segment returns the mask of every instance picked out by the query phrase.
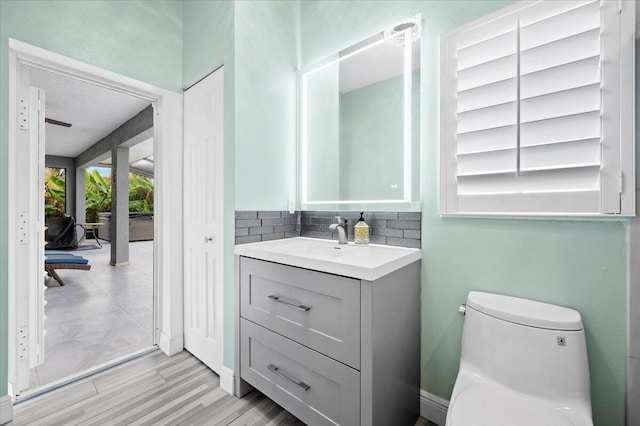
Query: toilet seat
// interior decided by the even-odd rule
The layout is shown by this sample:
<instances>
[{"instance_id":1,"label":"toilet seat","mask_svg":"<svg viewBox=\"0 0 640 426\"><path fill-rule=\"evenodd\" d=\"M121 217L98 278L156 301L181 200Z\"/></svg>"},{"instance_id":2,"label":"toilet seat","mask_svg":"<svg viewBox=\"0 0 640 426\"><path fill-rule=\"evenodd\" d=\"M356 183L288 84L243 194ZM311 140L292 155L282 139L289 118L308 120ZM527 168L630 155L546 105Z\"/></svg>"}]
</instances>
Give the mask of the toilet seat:
<instances>
[{"instance_id":1,"label":"toilet seat","mask_svg":"<svg viewBox=\"0 0 640 426\"><path fill-rule=\"evenodd\" d=\"M562 426L574 426L573 422L561 412L532 398L524 396L513 391L486 384L474 384L461 391L451 405L448 426L541 426L545 425Z\"/></svg>"}]
</instances>

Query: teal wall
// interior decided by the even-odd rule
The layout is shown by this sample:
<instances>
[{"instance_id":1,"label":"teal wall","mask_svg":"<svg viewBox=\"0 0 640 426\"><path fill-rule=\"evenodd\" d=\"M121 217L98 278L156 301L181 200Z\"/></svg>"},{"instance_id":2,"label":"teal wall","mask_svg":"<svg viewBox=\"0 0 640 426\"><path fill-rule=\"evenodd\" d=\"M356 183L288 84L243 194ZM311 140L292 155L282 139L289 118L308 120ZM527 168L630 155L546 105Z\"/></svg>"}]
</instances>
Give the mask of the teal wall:
<instances>
[{"instance_id":1,"label":"teal wall","mask_svg":"<svg viewBox=\"0 0 640 426\"><path fill-rule=\"evenodd\" d=\"M400 75L340 95L340 163L340 200L368 200L375 199L384 200L403 199L404 195L404 77ZM414 160L412 166L412 180L413 200L419 200L420 156L420 69L412 72L412 156Z\"/></svg>"},{"instance_id":2,"label":"teal wall","mask_svg":"<svg viewBox=\"0 0 640 426\"><path fill-rule=\"evenodd\" d=\"M299 3L294 1L235 2L225 1L185 1L183 7L183 87L192 84L217 67L224 64L225 81L224 86L224 168L224 305L224 365L234 368L234 327L235 319L233 282L234 215L236 210L283 210L287 208L287 199L296 199L296 168L297 84L299 25Z\"/></svg>"},{"instance_id":3,"label":"teal wall","mask_svg":"<svg viewBox=\"0 0 640 426\"><path fill-rule=\"evenodd\" d=\"M296 193L297 89L299 10L298 1L236 1L235 6L235 160L235 210L287 210L287 199L295 200ZM225 352L224 365L234 367L234 340L235 310L230 308L225 314L225 331L230 338L225 339ZM224 270L230 272L232 280L225 281L225 289L233 291L233 263L227 260Z\"/></svg>"},{"instance_id":4,"label":"teal wall","mask_svg":"<svg viewBox=\"0 0 640 426\"><path fill-rule=\"evenodd\" d=\"M224 64L226 68L233 62L234 16L234 3L229 1L191 0L183 2L182 49L182 87L188 87L215 69ZM233 72L228 73L225 67L225 91L229 81L233 81ZM225 101L229 100L232 96L225 97ZM232 90L233 85L229 85Z\"/></svg>"},{"instance_id":5,"label":"teal wall","mask_svg":"<svg viewBox=\"0 0 640 426\"><path fill-rule=\"evenodd\" d=\"M336 63L307 76L306 110L307 136L306 149L308 161L306 165L307 185L307 200L312 201L331 201L340 199L340 161L341 157L340 148L340 121L339 64ZM301 175L305 172L301 170Z\"/></svg>"},{"instance_id":6,"label":"teal wall","mask_svg":"<svg viewBox=\"0 0 640 426\"><path fill-rule=\"evenodd\" d=\"M385 200L402 199L404 195L404 157L403 153L404 137L404 76L400 75L356 90L340 94L340 141L341 151L340 162L341 190L340 195L342 200L365 200L380 199Z\"/></svg>"},{"instance_id":7,"label":"teal wall","mask_svg":"<svg viewBox=\"0 0 640 426\"><path fill-rule=\"evenodd\" d=\"M296 198L297 89L299 13L299 1L278 1L236 1L235 55L236 65L236 174L236 210L265 210L270 209L287 210L287 200Z\"/></svg>"},{"instance_id":8,"label":"teal wall","mask_svg":"<svg viewBox=\"0 0 640 426\"><path fill-rule=\"evenodd\" d=\"M421 146L423 231L422 298L422 389L449 399L457 372L463 321L457 314L457 307L464 302L469 290L482 290L528 298L573 307L581 312L585 323L591 370L593 409L596 425L622 425L624 421L626 358L626 265L625 225L619 222L608 222L441 218L438 213L438 111L439 35L460 25L511 3L507 1L377 1L340 2L302 2L301 13L302 40L301 45L302 65L309 65L409 16L422 12L424 19L422 46L422 142Z\"/></svg>"},{"instance_id":9,"label":"teal wall","mask_svg":"<svg viewBox=\"0 0 640 426\"><path fill-rule=\"evenodd\" d=\"M296 89L295 78L298 65L306 66L420 11L425 19L422 53L421 185L423 218L422 334L422 388L448 399L457 373L462 322L455 312L469 290L486 290L570 306L581 311L586 325L592 383L592 397L596 424L623 425L626 364L626 337L625 228L618 222L443 219L438 214L438 59L440 34L512 2L508 1L415 1L219 2L204 1L172 2L37 1L0 1L0 206L0 363L0 395L6 394L7 370L7 233L8 61L7 38L12 37L176 92L224 62L225 66L225 276L225 365L233 367L233 271L232 246L233 211L237 209L283 209L295 188Z\"/></svg>"},{"instance_id":10,"label":"teal wall","mask_svg":"<svg viewBox=\"0 0 640 426\"><path fill-rule=\"evenodd\" d=\"M182 4L176 1L137 1L117 2L95 1L23 1L1 0L0 5L0 204L0 308L0 395L7 395L7 279L8 221L7 212L8 118L8 39L13 38L115 72L170 90L179 91L181 84L182 30Z\"/></svg>"}]
</instances>

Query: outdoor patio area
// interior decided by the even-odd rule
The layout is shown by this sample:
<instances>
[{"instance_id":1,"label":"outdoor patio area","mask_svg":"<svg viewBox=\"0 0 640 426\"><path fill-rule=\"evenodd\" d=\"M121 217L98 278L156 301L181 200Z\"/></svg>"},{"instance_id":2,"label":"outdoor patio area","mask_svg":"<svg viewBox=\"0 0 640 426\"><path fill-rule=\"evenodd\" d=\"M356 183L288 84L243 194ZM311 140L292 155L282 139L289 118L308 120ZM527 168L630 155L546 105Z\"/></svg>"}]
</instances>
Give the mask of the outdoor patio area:
<instances>
[{"instance_id":1,"label":"outdoor patio area","mask_svg":"<svg viewBox=\"0 0 640 426\"><path fill-rule=\"evenodd\" d=\"M86 241L79 249L72 252L89 260L91 271L73 270L61 270L57 272L66 284L60 287L55 280L47 278L45 314L45 363L31 370L30 389L34 389L134 352L151 347L153 343L153 241L129 242L130 265L115 267L110 265L110 244L103 241L103 247L91 249L93 241Z\"/></svg>"}]
</instances>

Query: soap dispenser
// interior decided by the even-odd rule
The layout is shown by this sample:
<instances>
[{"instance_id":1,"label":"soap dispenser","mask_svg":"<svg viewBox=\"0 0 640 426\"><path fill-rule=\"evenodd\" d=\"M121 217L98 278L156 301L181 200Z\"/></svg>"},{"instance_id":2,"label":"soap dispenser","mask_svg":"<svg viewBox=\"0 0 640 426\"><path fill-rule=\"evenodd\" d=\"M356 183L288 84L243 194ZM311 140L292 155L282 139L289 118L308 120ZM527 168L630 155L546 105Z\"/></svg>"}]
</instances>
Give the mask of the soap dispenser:
<instances>
[{"instance_id":1,"label":"soap dispenser","mask_svg":"<svg viewBox=\"0 0 640 426\"><path fill-rule=\"evenodd\" d=\"M369 225L365 221L363 216L364 212L361 212L360 218L354 228L355 230L355 236L354 240L356 245L369 245Z\"/></svg>"}]
</instances>

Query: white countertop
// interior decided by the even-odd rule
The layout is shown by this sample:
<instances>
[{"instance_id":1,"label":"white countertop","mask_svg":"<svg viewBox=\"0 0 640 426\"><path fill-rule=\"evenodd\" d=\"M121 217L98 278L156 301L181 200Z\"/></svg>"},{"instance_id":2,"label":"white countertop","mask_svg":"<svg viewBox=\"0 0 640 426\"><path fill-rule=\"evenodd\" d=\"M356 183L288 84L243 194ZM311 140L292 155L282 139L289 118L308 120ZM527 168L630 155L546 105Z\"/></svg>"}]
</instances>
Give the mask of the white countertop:
<instances>
[{"instance_id":1,"label":"white countertop","mask_svg":"<svg viewBox=\"0 0 640 426\"><path fill-rule=\"evenodd\" d=\"M357 246L352 243L345 245L339 245L336 241L311 238L298 237L294 238L244 244L235 246L235 254L248 257L319 271L366 280L373 281L407 265L421 259L421 251L417 249L371 244L367 246Z\"/></svg>"}]
</instances>

